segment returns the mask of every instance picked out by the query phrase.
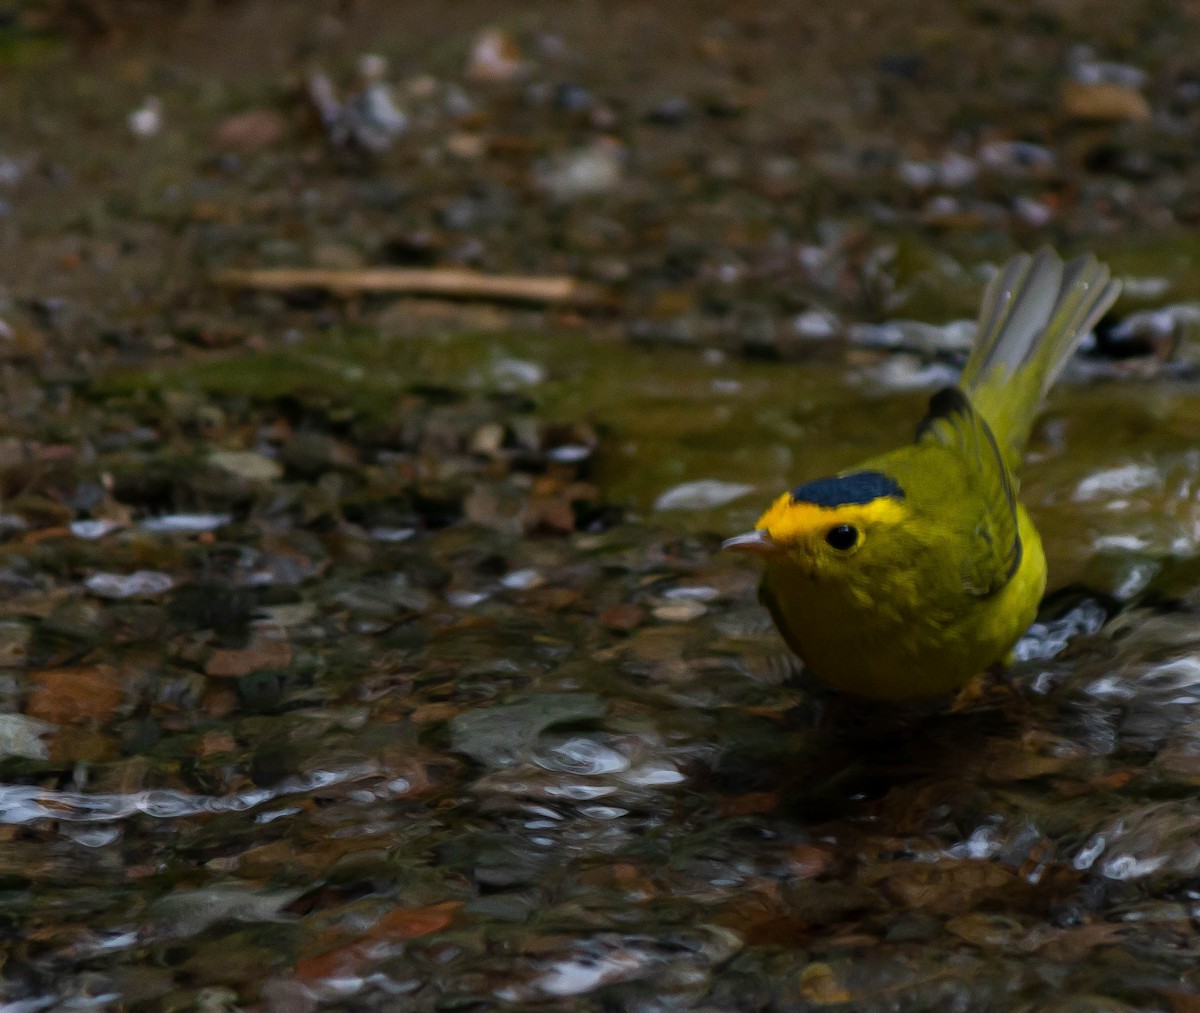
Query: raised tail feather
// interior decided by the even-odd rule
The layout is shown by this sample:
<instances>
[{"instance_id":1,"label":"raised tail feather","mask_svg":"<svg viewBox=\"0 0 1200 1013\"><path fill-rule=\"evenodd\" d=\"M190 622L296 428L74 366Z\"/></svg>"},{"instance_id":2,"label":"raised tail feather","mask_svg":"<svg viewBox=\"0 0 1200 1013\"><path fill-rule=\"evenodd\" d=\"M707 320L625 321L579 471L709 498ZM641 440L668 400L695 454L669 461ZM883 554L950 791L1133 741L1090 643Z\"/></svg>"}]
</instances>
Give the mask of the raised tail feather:
<instances>
[{"instance_id":1,"label":"raised tail feather","mask_svg":"<svg viewBox=\"0 0 1200 1013\"><path fill-rule=\"evenodd\" d=\"M1110 269L1090 254L1065 263L1048 247L1033 256L1023 253L1011 259L989 284L981 306L977 336L960 382L976 410L986 419L1012 467L1018 464L1044 396L1085 334L1087 334L1120 294L1120 282L1111 278Z\"/></svg>"}]
</instances>

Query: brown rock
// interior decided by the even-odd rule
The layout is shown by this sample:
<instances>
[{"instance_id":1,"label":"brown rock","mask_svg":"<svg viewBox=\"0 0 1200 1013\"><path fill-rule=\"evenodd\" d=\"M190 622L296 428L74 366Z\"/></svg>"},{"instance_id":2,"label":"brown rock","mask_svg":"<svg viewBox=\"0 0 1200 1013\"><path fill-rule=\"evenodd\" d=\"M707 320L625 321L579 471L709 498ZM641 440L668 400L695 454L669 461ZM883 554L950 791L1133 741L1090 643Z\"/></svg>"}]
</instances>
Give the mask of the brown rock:
<instances>
[{"instance_id":1,"label":"brown rock","mask_svg":"<svg viewBox=\"0 0 1200 1013\"><path fill-rule=\"evenodd\" d=\"M600 623L607 628L620 632L627 632L634 629L646 620L647 614L645 609L632 603L623 603L609 607L602 612L598 618Z\"/></svg>"},{"instance_id":2,"label":"brown rock","mask_svg":"<svg viewBox=\"0 0 1200 1013\"><path fill-rule=\"evenodd\" d=\"M572 532L575 527L575 514L570 501L563 497L555 496L532 496L527 504L524 520L524 530L531 532L541 530Z\"/></svg>"},{"instance_id":3,"label":"brown rock","mask_svg":"<svg viewBox=\"0 0 1200 1013\"><path fill-rule=\"evenodd\" d=\"M260 151L277 144L284 136L287 126L286 120L279 112L268 109L254 109L233 115L222 122L216 130L215 141L218 146L226 149L244 151Z\"/></svg>"},{"instance_id":4,"label":"brown rock","mask_svg":"<svg viewBox=\"0 0 1200 1013\"><path fill-rule=\"evenodd\" d=\"M1127 120L1142 122L1150 119L1151 109L1144 96L1133 87L1110 82L1100 82L1088 83L1070 80L1063 88L1061 102L1064 113L1070 118L1083 121L1108 122Z\"/></svg>"},{"instance_id":5,"label":"brown rock","mask_svg":"<svg viewBox=\"0 0 1200 1013\"><path fill-rule=\"evenodd\" d=\"M200 756L210 756L223 753L233 752L236 748L236 741L233 735L226 731L212 730L205 733L201 738L197 751Z\"/></svg>"},{"instance_id":6,"label":"brown rock","mask_svg":"<svg viewBox=\"0 0 1200 1013\"><path fill-rule=\"evenodd\" d=\"M260 670L284 668L291 662L292 650L288 643L280 641L266 641L243 649L219 649L211 655L205 667L206 675L218 677L239 678Z\"/></svg>"}]
</instances>

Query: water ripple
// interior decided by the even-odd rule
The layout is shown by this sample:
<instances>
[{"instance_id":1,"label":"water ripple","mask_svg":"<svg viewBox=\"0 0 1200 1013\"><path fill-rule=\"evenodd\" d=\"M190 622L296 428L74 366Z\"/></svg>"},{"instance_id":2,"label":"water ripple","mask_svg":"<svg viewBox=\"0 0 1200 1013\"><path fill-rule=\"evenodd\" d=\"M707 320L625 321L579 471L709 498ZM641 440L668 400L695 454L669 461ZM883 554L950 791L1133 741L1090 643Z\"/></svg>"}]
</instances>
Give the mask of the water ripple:
<instances>
[{"instance_id":1,"label":"water ripple","mask_svg":"<svg viewBox=\"0 0 1200 1013\"><path fill-rule=\"evenodd\" d=\"M172 819L199 815L247 811L275 799L320 789L377 775L379 771L374 765L360 764L336 771L314 771L282 782L273 788L257 788L222 796L200 796L173 789L153 789L127 794L90 794L19 785L0 785L0 824L23 824L42 819L87 823L111 822L140 814L160 819Z\"/></svg>"}]
</instances>

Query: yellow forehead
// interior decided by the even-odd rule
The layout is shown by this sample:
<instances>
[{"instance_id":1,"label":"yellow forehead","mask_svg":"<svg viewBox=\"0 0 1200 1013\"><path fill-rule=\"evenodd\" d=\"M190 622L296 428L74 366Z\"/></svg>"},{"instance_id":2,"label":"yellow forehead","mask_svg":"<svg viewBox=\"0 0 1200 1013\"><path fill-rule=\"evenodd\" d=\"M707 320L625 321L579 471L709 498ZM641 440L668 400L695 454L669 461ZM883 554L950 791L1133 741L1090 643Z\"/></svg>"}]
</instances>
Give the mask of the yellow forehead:
<instances>
[{"instance_id":1,"label":"yellow forehead","mask_svg":"<svg viewBox=\"0 0 1200 1013\"><path fill-rule=\"evenodd\" d=\"M805 502L793 503L790 493L784 493L769 507L756 524L757 529L766 530L774 541L784 543L801 539L813 534L822 534L831 527L841 524L846 524L865 529L877 526L897 523L905 517L905 508L901 500L889 496L881 497L863 504L846 504L830 507Z\"/></svg>"}]
</instances>

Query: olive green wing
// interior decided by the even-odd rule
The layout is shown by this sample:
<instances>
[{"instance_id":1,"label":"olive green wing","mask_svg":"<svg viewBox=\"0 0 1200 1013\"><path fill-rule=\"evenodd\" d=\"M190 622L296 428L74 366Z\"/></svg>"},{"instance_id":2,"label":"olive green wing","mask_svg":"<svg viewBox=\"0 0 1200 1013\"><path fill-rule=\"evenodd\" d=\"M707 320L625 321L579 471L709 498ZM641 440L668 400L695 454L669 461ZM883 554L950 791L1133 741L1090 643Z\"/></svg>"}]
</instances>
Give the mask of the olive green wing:
<instances>
[{"instance_id":1,"label":"olive green wing","mask_svg":"<svg viewBox=\"0 0 1200 1013\"><path fill-rule=\"evenodd\" d=\"M973 407L965 394L957 387L946 387L932 397L927 415L918 427L915 442L938 444L954 450L968 465L972 498L978 503L973 528L974 538L964 561L963 582L972 593L982 596L993 594L1005 585L1020 566L1022 556L1016 483L988 423Z\"/></svg>"}]
</instances>

